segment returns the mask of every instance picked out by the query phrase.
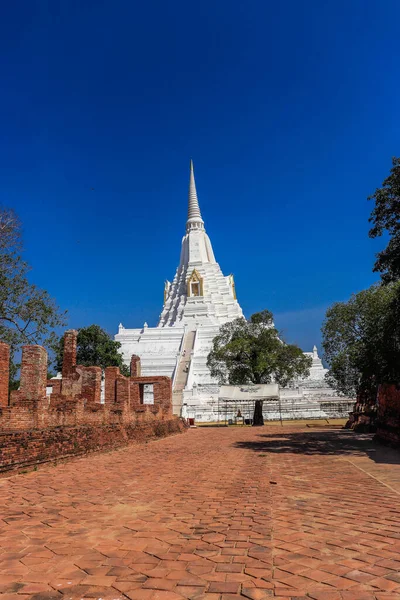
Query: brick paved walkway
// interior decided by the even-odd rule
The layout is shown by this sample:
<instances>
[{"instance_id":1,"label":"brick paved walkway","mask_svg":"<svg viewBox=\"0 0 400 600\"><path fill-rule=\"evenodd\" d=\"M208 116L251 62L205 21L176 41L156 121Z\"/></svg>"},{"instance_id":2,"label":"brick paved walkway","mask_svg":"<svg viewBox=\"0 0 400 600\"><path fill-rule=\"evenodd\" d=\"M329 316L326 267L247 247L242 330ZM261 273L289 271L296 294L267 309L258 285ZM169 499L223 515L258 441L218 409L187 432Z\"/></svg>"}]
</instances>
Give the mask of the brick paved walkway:
<instances>
[{"instance_id":1,"label":"brick paved walkway","mask_svg":"<svg viewBox=\"0 0 400 600\"><path fill-rule=\"evenodd\" d=\"M400 599L400 453L375 446L368 436L359 436L347 431L270 427L260 428L191 429L187 434L106 454L99 454L0 480L0 600L55 599L63 600L87 598L146 600L232 600L236 598L261 599L368 600Z\"/></svg>"}]
</instances>

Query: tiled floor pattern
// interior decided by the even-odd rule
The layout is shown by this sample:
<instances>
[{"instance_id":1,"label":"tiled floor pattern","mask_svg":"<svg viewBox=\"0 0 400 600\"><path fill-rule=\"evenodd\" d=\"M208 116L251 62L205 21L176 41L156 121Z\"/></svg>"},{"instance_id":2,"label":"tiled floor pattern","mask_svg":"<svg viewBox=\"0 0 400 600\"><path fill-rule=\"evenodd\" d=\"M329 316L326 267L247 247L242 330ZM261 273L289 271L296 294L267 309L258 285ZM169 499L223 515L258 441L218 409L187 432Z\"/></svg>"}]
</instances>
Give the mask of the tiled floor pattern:
<instances>
[{"instance_id":1,"label":"tiled floor pattern","mask_svg":"<svg viewBox=\"0 0 400 600\"><path fill-rule=\"evenodd\" d=\"M359 436L344 430L270 426L262 428L199 428L182 435L105 454L99 454L0 480L0 600L71 600L80 599L181 600L283 599L288 600L400 600L400 453L374 445L370 436Z\"/></svg>"}]
</instances>

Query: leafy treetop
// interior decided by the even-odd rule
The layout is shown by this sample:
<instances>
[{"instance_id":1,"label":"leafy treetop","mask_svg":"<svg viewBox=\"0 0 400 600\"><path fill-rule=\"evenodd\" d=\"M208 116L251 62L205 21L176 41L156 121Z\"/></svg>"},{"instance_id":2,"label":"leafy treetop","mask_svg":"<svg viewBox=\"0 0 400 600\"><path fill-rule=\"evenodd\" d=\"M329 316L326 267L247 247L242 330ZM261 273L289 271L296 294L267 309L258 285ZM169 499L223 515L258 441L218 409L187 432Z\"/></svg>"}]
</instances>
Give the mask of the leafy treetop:
<instances>
[{"instance_id":1,"label":"leafy treetop","mask_svg":"<svg viewBox=\"0 0 400 600\"><path fill-rule=\"evenodd\" d=\"M328 309L322 329L324 354L330 368L327 378L328 382L340 393L351 397L360 396L374 400L378 385L382 383L400 383L400 282L385 286L375 285L368 289L353 295L348 301L335 303Z\"/></svg>"},{"instance_id":2,"label":"leafy treetop","mask_svg":"<svg viewBox=\"0 0 400 600\"><path fill-rule=\"evenodd\" d=\"M54 329L65 324L66 313L60 313L54 301L45 290L41 290L28 280L29 265L21 258L22 246L21 225L16 215L12 210L5 208L0 208L0 339L10 345L12 357L22 344L40 344L48 347L52 346L57 338ZM11 375L15 375L16 367L11 369Z\"/></svg>"},{"instance_id":3,"label":"leafy treetop","mask_svg":"<svg viewBox=\"0 0 400 600\"><path fill-rule=\"evenodd\" d=\"M78 329L77 344L77 364L84 366L99 366L103 369L110 366L115 366L119 367L122 374L129 377L129 368L124 364L122 356L119 351L121 344L113 340L111 336L98 325L93 324L87 327ZM62 371L64 335L55 347L56 361L56 369Z\"/></svg>"},{"instance_id":4,"label":"leafy treetop","mask_svg":"<svg viewBox=\"0 0 400 600\"><path fill-rule=\"evenodd\" d=\"M375 201L375 205L369 220L373 225L369 232L369 236L373 238L380 237L386 232L389 236L389 241L385 249L377 254L377 259L374 266L374 271L381 273L382 280L385 284L400 279L400 158L393 157L392 162L392 168L390 174L384 181L381 188L376 189L375 193L368 198Z\"/></svg>"},{"instance_id":5,"label":"leafy treetop","mask_svg":"<svg viewBox=\"0 0 400 600\"><path fill-rule=\"evenodd\" d=\"M299 347L284 343L279 337L273 323L273 315L269 310L253 314L249 320L239 318L222 326L218 334L213 341L212 349L208 356L207 363L212 376L219 380L220 384L228 383L233 385L269 383L274 382L284 386L294 379L308 376L312 359L306 356Z\"/></svg>"}]
</instances>

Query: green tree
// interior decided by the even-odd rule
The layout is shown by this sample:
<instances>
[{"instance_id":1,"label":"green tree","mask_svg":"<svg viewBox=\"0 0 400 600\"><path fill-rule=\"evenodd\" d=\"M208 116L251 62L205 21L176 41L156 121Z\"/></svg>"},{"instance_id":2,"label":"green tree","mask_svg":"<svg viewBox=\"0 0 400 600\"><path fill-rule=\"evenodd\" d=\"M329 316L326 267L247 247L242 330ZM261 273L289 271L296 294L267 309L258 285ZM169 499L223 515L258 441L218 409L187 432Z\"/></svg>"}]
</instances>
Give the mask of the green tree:
<instances>
[{"instance_id":1,"label":"green tree","mask_svg":"<svg viewBox=\"0 0 400 600\"><path fill-rule=\"evenodd\" d=\"M46 291L38 288L28 280L29 265L22 259L22 246L21 225L16 215L12 210L5 208L0 208L0 339L10 345L12 358L10 371L11 379L15 378L18 367L14 362L15 354L23 344L40 344L49 348L54 344L57 337L54 329L65 324L66 313L60 313L54 301Z\"/></svg>"},{"instance_id":2,"label":"green tree","mask_svg":"<svg viewBox=\"0 0 400 600\"><path fill-rule=\"evenodd\" d=\"M111 336L98 325L93 324L87 327L78 329L77 344L77 364L84 366L99 366L103 369L110 366L115 366L119 367L122 374L129 377L129 368L124 364L122 355L119 351L121 344L113 340ZM62 371L64 335L55 347L56 363L56 367L58 371Z\"/></svg>"},{"instance_id":3,"label":"green tree","mask_svg":"<svg viewBox=\"0 0 400 600\"><path fill-rule=\"evenodd\" d=\"M369 236L373 238L380 237L386 232L389 236L389 241L385 249L377 254L377 259L374 266L374 271L381 273L382 280L385 284L400 279L400 158L392 157L392 168L389 175L384 181L381 188L376 189L375 193L368 198L375 201L375 205L369 220L373 225L369 232Z\"/></svg>"},{"instance_id":4,"label":"green tree","mask_svg":"<svg viewBox=\"0 0 400 600\"><path fill-rule=\"evenodd\" d=\"M306 356L299 347L287 344L283 342L273 324L273 315L267 309L259 313L253 314L249 320L239 318L222 326L218 334L213 341L212 349L207 358L207 364L212 376L218 380L220 384L242 385L247 384L258 384L275 382L284 386L294 379L308 376L312 359ZM256 401L255 415L260 414L261 402Z\"/></svg>"},{"instance_id":5,"label":"green tree","mask_svg":"<svg viewBox=\"0 0 400 600\"><path fill-rule=\"evenodd\" d=\"M368 289L353 295L347 302L339 302L332 305L328 310L322 327L324 355L330 369L326 379L339 393L352 397L359 396L371 401L375 400L378 385L382 383L400 383L400 282L385 286L375 285Z\"/></svg>"}]
</instances>

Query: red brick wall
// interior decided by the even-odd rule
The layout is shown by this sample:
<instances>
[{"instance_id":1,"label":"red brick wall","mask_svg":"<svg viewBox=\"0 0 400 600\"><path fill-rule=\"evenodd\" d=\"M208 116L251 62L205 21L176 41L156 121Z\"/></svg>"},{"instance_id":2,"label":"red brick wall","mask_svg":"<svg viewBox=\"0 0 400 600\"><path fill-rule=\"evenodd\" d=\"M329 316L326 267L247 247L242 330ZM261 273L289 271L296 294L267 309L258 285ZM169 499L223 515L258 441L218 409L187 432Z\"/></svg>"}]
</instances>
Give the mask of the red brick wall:
<instances>
[{"instance_id":1,"label":"red brick wall","mask_svg":"<svg viewBox=\"0 0 400 600\"><path fill-rule=\"evenodd\" d=\"M400 390L394 385L380 385L378 392L378 407L377 430L377 438L384 442L396 445L400 445Z\"/></svg>"},{"instance_id":2,"label":"red brick wall","mask_svg":"<svg viewBox=\"0 0 400 600\"><path fill-rule=\"evenodd\" d=\"M14 430L31 429L36 428L39 420L38 415L38 411L39 409L37 401L30 401L26 402L22 401L15 405L2 408L0 422L0 431ZM14 399L17 394L18 399L18 392L13 392L11 397Z\"/></svg>"},{"instance_id":3,"label":"red brick wall","mask_svg":"<svg viewBox=\"0 0 400 600\"><path fill-rule=\"evenodd\" d=\"M72 374L76 365L77 342L77 338L78 332L75 330L70 330L65 332L64 339L64 351L63 358L62 375L63 379L67 377Z\"/></svg>"},{"instance_id":4,"label":"red brick wall","mask_svg":"<svg viewBox=\"0 0 400 600\"><path fill-rule=\"evenodd\" d=\"M75 330L70 330L65 333L64 340L64 349L62 373L61 388L61 394L72 399L75 398L84 398L90 402L96 402L100 403L101 389L101 380L102 372L101 367L76 365L77 340L78 332Z\"/></svg>"},{"instance_id":5,"label":"red brick wall","mask_svg":"<svg viewBox=\"0 0 400 600\"><path fill-rule=\"evenodd\" d=\"M153 385L154 397L154 406L161 409L168 414L172 414L172 380L168 377L131 377L131 383L133 387L139 388L133 392L133 404L139 403L140 405L141 399L140 386L147 383L151 383Z\"/></svg>"},{"instance_id":6,"label":"red brick wall","mask_svg":"<svg viewBox=\"0 0 400 600\"><path fill-rule=\"evenodd\" d=\"M169 377L157 376L151 377L131 377L131 386L139 388L133 392L133 403L141 404L141 399L140 386L144 384L152 384L154 393L154 404L155 410L162 409L167 414L172 414L172 382Z\"/></svg>"},{"instance_id":7,"label":"red brick wall","mask_svg":"<svg viewBox=\"0 0 400 600\"><path fill-rule=\"evenodd\" d=\"M81 377L81 396L88 400L86 401L100 403L101 399L101 383L102 371L101 367L82 367L78 366L80 367L76 367L76 371L80 373Z\"/></svg>"},{"instance_id":8,"label":"red brick wall","mask_svg":"<svg viewBox=\"0 0 400 600\"><path fill-rule=\"evenodd\" d=\"M130 409L130 382L129 378L119 375L116 381L116 399L119 404L125 404Z\"/></svg>"},{"instance_id":9,"label":"red brick wall","mask_svg":"<svg viewBox=\"0 0 400 600\"><path fill-rule=\"evenodd\" d=\"M13 392L10 406L0 405L0 435L4 443L1 447L0 464L5 469L32 461L43 461L70 454L76 446L78 454L98 448L118 446L141 435L164 435L170 430L181 430L181 421L172 415L172 395L171 380L166 377L123 377L116 366L107 368L105 374L105 404L100 404L101 371L99 367L76 366L76 331L68 331L65 337L64 356L67 362L62 380L47 380L47 353L41 346L27 346L23 347L20 390ZM140 400L143 384L153 383L154 405L143 405ZM3 343L0 347L0 368L5 372L8 365L7 347ZM8 376L2 390L3 398L7 398L8 388ZM46 398L46 385L52 386L52 394ZM63 432L60 439L57 431L60 427Z\"/></svg>"},{"instance_id":10,"label":"red brick wall","mask_svg":"<svg viewBox=\"0 0 400 600\"><path fill-rule=\"evenodd\" d=\"M105 405L113 404L116 400L116 381L120 373L118 367L107 367L105 370Z\"/></svg>"},{"instance_id":11,"label":"red brick wall","mask_svg":"<svg viewBox=\"0 0 400 600\"><path fill-rule=\"evenodd\" d=\"M47 352L43 347L36 345L22 347L22 352L21 373L20 377L21 399L26 400L43 400L46 396L47 372Z\"/></svg>"},{"instance_id":12,"label":"red brick wall","mask_svg":"<svg viewBox=\"0 0 400 600\"><path fill-rule=\"evenodd\" d=\"M141 402L140 386L137 382L137 380L131 377L130 380L130 397L131 407L135 410L137 410L143 408L143 404Z\"/></svg>"},{"instance_id":13,"label":"red brick wall","mask_svg":"<svg viewBox=\"0 0 400 600\"><path fill-rule=\"evenodd\" d=\"M60 394L61 392L61 383L62 381L63 380L54 378L54 379L47 380L46 387L51 387L52 389L52 394Z\"/></svg>"},{"instance_id":14,"label":"red brick wall","mask_svg":"<svg viewBox=\"0 0 400 600\"><path fill-rule=\"evenodd\" d=\"M179 433L185 430L182 421L173 417L167 420L159 421L154 416L152 420L144 419L140 422L123 426L116 424L108 424L101 426L80 426L74 427L62 426L50 429L0 433L0 473L30 467L38 464L74 456L78 456L95 451L108 450L125 446L132 442L140 442L149 439Z\"/></svg>"},{"instance_id":15,"label":"red brick wall","mask_svg":"<svg viewBox=\"0 0 400 600\"><path fill-rule=\"evenodd\" d=\"M141 366L140 357L136 355L132 355L131 357L130 366L130 376L133 377L140 377L141 373Z\"/></svg>"},{"instance_id":16,"label":"red brick wall","mask_svg":"<svg viewBox=\"0 0 400 600\"><path fill-rule=\"evenodd\" d=\"M0 407L8 405L8 398L9 376L10 350L8 345L0 341Z\"/></svg>"}]
</instances>

